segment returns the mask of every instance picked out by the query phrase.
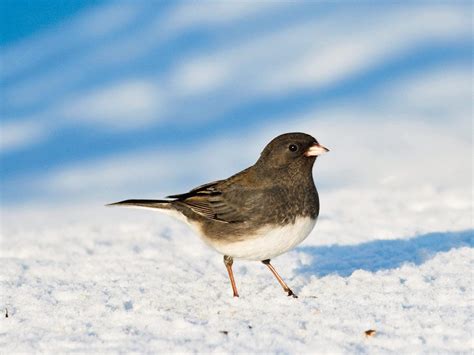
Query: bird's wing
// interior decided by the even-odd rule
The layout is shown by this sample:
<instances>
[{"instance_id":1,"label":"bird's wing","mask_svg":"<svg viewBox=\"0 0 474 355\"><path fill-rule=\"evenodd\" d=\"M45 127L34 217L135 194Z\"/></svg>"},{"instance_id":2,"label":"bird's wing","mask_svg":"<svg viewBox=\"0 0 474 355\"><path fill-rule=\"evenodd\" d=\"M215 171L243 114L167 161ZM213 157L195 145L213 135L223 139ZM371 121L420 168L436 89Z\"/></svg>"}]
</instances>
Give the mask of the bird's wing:
<instances>
[{"instance_id":1,"label":"bird's wing","mask_svg":"<svg viewBox=\"0 0 474 355\"><path fill-rule=\"evenodd\" d=\"M167 198L171 198L179 200L184 200L184 199L196 196L207 195L211 194L216 191L216 186L224 180L218 180L205 184L201 185L197 187L186 193L167 196Z\"/></svg>"},{"instance_id":2,"label":"bird's wing","mask_svg":"<svg viewBox=\"0 0 474 355\"><path fill-rule=\"evenodd\" d=\"M194 212L209 219L225 223L234 223L243 222L252 218L253 210L257 204L256 202L262 198L269 191L261 190L252 190L241 187L243 186L233 184L229 186L228 181L221 180L200 186L187 193L169 196L169 198L174 198L173 203L181 204L189 208Z\"/></svg>"}]
</instances>

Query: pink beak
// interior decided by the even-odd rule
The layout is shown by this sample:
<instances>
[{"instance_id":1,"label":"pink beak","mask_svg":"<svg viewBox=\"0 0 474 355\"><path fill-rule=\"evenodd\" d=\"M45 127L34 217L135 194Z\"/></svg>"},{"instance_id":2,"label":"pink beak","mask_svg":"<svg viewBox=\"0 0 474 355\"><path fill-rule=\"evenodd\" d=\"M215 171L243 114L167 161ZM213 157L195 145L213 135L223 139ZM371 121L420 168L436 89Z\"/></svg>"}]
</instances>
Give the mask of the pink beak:
<instances>
[{"instance_id":1,"label":"pink beak","mask_svg":"<svg viewBox=\"0 0 474 355\"><path fill-rule=\"evenodd\" d=\"M329 151L329 149L323 146L318 143L314 143L304 154L306 157L317 156L325 153Z\"/></svg>"}]
</instances>

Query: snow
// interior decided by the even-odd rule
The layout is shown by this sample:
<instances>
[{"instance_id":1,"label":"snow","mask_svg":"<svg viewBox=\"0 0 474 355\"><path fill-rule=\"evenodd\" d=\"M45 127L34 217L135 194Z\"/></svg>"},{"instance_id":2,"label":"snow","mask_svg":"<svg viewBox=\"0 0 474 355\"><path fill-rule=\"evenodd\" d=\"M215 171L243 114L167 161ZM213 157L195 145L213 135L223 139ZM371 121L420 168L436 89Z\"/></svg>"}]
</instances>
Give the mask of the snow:
<instances>
[{"instance_id":1,"label":"snow","mask_svg":"<svg viewBox=\"0 0 474 355\"><path fill-rule=\"evenodd\" d=\"M272 263L299 298L288 298L266 267L258 262L235 261L234 271L241 298L234 298L221 256L209 248L185 225L166 216L147 211L88 206L9 209L2 212L2 262L0 307L10 315L1 319L0 348L4 354L20 352L188 352L353 353L471 353L473 349L472 269L474 264L471 195L453 189L435 194L429 189L410 189L395 197L392 189L381 186L377 188L320 189L322 204L321 215L314 230L301 246L275 259ZM370 329L376 330L375 336L367 337L364 332Z\"/></svg>"}]
</instances>

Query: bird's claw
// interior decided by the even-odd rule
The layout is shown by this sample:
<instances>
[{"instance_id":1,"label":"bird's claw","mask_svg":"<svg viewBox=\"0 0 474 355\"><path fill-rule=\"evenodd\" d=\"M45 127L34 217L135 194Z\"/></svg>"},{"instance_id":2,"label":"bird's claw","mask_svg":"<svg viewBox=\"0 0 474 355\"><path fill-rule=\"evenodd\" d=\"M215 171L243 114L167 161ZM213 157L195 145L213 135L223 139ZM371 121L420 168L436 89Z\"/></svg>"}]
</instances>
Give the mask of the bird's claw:
<instances>
[{"instance_id":1,"label":"bird's claw","mask_svg":"<svg viewBox=\"0 0 474 355\"><path fill-rule=\"evenodd\" d=\"M292 296L293 298L297 298L299 297L295 294L293 292L290 288L287 292L288 294L288 296Z\"/></svg>"}]
</instances>

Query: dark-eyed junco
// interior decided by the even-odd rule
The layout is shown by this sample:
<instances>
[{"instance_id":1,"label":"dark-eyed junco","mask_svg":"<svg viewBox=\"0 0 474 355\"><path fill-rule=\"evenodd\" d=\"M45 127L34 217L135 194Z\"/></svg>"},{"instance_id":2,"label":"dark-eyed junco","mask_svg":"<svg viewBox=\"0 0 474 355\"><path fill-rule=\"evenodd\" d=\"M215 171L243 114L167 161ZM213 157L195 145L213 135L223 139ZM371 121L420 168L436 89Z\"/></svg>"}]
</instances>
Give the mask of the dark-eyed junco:
<instances>
[{"instance_id":1,"label":"dark-eyed junco","mask_svg":"<svg viewBox=\"0 0 474 355\"><path fill-rule=\"evenodd\" d=\"M200 235L204 242L223 255L231 283L234 297L239 297L235 283L232 270L233 259L257 260L267 265L289 296L297 297L278 274L270 263L270 259L290 250L303 241L309 234L315 225L319 212L319 199L312 175L312 168L317 156L328 151L311 136L303 133L287 133L274 138L264 149L258 161L252 166L226 179L212 182L198 187L186 193L168 196L166 200L127 200L111 204L112 205L149 208L168 213L186 222Z\"/></svg>"}]
</instances>

